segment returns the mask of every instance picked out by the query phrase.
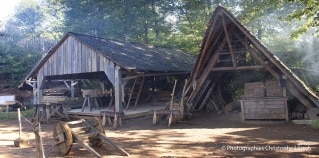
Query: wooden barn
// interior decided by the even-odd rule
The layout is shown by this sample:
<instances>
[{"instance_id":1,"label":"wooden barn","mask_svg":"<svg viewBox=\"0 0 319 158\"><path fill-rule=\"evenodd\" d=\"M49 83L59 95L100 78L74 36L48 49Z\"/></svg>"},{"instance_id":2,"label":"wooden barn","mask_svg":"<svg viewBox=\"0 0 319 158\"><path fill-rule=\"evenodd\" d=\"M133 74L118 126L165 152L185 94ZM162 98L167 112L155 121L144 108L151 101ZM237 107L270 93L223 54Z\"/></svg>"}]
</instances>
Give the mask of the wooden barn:
<instances>
[{"instance_id":1,"label":"wooden barn","mask_svg":"<svg viewBox=\"0 0 319 158\"><path fill-rule=\"evenodd\" d=\"M319 107L319 97L283 63L271 52L244 26L228 11L224 7L218 6L210 19L208 27L202 42L201 49L187 85L185 95L187 109L191 111L207 108L209 110L219 110L223 109L228 105L236 106L233 101L238 100L238 104L242 107L238 110L242 111L243 119L260 120L289 120L289 115L293 110L288 103L295 102L299 102L308 110ZM233 89L235 88L233 83L243 81L243 86L242 98L235 98ZM268 76L263 75L268 73Z\"/></svg>"},{"instance_id":2,"label":"wooden barn","mask_svg":"<svg viewBox=\"0 0 319 158\"><path fill-rule=\"evenodd\" d=\"M45 56L41 59L27 76L19 88L23 89L27 88L33 90L34 96L34 104L40 104L44 102L44 92L48 84L54 83L54 81L63 81L70 91L70 97L74 97L78 87L81 89L84 100L81 112L85 111L84 106L89 106L84 101L91 102L85 99L89 99L103 95L108 95L114 97L115 112L122 113L124 109L130 109L132 105L136 106L143 94L149 94L162 88L169 86L167 82L170 78L185 78L190 74L196 59L195 57L179 50L170 49L135 43L124 42L74 33L67 33L54 47L49 50ZM103 83L101 87L97 90L84 88L82 80L97 79ZM138 95L133 98L134 92ZM143 93L143 90L149 91Z\"/></svg>"}]
</instances>

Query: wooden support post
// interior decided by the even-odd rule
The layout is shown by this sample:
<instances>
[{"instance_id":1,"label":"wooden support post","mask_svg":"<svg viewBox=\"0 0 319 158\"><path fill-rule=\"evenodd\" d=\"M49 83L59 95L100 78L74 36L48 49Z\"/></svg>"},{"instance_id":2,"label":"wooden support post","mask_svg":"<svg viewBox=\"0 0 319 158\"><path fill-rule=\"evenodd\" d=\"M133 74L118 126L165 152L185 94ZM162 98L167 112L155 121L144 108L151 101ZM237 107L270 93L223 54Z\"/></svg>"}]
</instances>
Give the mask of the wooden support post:
<instances>
[{"instance_id":1,"label":"wooden support post","mask_svg":"<svg viewBox=\"0 0 319 158\"><path fill-rule=\"evenodd\" d=\"M104 112L102 120L102 125L105 126L106 121L106 117Z\"/></svg>"},{"instance_id":2,"label":"wooden support post","mask_svg":"<svg viewBox=\"0 0 319 158\"><path fill-rule=\"evenodd\" d=\"M41 133L41 129L40 124L38 120L35 120L34 123L34 131L36 143L36 158L45 158L44 150L43 148L42 139L40 133Z\"/></svg>"},{"instance_id":3,"label":"wooden support post","mask_svg":"<svg viewBox=\"0 0 319 158\"><path fill-rule=\"evenodd\" d=\"M227 31L227 26L225 21L225 17L223 15L222 17L222 21L225 34L226 40L227 38L227 43L230 50L231 57L232 59L233 67L237 67L237 63L236 58L234 53L232 44L230 38L229 34L231 34L232 28L229 33L228 29Z\"/></svg>"},{"instance_id":4,"label":"wooden support post","mask_svg":"<svg viewBox=\"0 0 319 158\"><path fill-rule=\"evenodd\" d=\"M123 112L122 101L122 84L121 79L122 81L122 76L121 71L119 66L116 66L115 69L115 86L114 84L115 91L114 89L115 93L115 112L121 112L119 113Z\"/></svg>"},{"instance_id":5,"label":"wooden support post","mask_svg":"<svg viewBox=\"0 0 319 158\"><path fill-rule=\"evenodd\" d=\"M173 110L173 105L175 92L177 81L178 80L175 80L173 90L171 95L172 99L171 97L170 107L170 110Z\"/></svg>"},{"instance_id":6,"label":"wooden support post","mask_svg":"<svg viewBox=\"0 0 319 158\"><path fill-rule=\"evenodd\" d=\"M41 104L42 102L43 96L42 98L43 94L43 86L45 78L43 75L43 72L39 72L39 74L37 80L37 91L36 89L37 95L37 104Z\"/></svg>"},{"instance_id":7,"label":"wooden support post","mask_svg":"<svg viewBox=\"0 0 319 158\"><path fill-rule=\"evenodd\" d=\"M44 107L43 111L44 110L43 112L45 112L46 119L45 117L46 120L46 123L49 124L50 122L49 123L50 119L50 104L48 103L43 106Z\"/></svg>"},{"instance_id":8,"label":"wooden support post","mask_svg":"<svg viewBox=\"0 0 319 158\"><path fill-rule=\"evenodd\" d=\"M153 119L153 125L156 125L157 123L157 114L156 110L154 110Z\"/></svg>"},{"instance_id":9,"label":"wooden support post","mask_svg":"<svg viewBox=\"0 0 319 158\"><path fill-rule=\"evenodd\" d=\"M115 94L115 113L123 113L122 98L122 77L121 68L118 66L116 66L115 69L115 83L114 87L115 91L114 90ZM118 123L118 119L121 119L121 117L117 118L115 114L113 126L115 128L117 128ZM119 122L121 122L120 120Z\"/></svg>"},{"instance_id":10,"label":"wooden support post","mask_svg":"<svg viewBox=\"0 0 319 158\"><path fill-rule=\"evenodd\" d=\"M36 82L34 82L32 83L33 91L33 105L37 104L37 86Z\"/></svg>"},{"instance_id":11,"label":"wooden support post","mask_svg":"<svg viewBox=\"0 0 319 158\"><path fill-rule=\"evenodd\" d=\"M74 87L75 83L74 85L74 80L71 80L70 89L71 94L71 98L74 98Z\"/></svg>"},{"instance_id":12,"label":"wooden support post","mask_svg":"<svg viewBox=\"0 0 319 158\"><path fill-rule=\"evenodd\" d=\"M6 118L8 118L9 109L9 105L6 104Z\"/></svg>"},{"instance_id":13,"label":"wooden support post","mask_svg":"<svg viewBox=\"0 0 319 158\"><path fill-rule=\"evenodd\" d=\"M31 78L29 79L25 82L33 88L33 105L37 104L37 82L35 81L31 81Z\"/></svg>"},{"instance_id":14,"label":"wooden support post","mask_svg":"<svg viewBox=\"0 0 319 158\"><path fill-rule=\"evenodd\" d=\"M184 87L183 88L182 95L180 103L180 115L178 116L178 120L183 120L184 116L184 102L186 93L187 79L185 79Z\"/></svg>"},{"instance_id":15,"label":"wooden support post","mask_svg":"<svg viewBox=\"0 0 319 158\"><path fill-rule=\"evenodd\" d=\"M41 158L40 149L41 151L40 147L40 143L39 132L39 125L38 127L39 123L38 121L35 122L34 131L36 143L36 158Z\"/></svg>"},{"instance_id":16,"label":"wooden support post","mask_svg":"<svg viewBox=\"0 0 319 158\"><path fill-rule=\"evenodd\" d=\"M22 138L22 132L21 117L20 108L18 108L18 115L19 129L19 138L15 140L14 141L14 146L16 147L21 147L19 148L24 147L25 147L27 143L27 141L23 139Z\"/></svg>"},{"instance_id":17,"label":"wooden support post","mask_svg":"<svg viewBox=\"0 0 319 158\"><path fill-rule=\"evenodd\" d=\"M18 108L18 114L19 128L19 141L21 141L22 129L21 123L21 119L20 108Z\"/></svg>"}]
</instances>

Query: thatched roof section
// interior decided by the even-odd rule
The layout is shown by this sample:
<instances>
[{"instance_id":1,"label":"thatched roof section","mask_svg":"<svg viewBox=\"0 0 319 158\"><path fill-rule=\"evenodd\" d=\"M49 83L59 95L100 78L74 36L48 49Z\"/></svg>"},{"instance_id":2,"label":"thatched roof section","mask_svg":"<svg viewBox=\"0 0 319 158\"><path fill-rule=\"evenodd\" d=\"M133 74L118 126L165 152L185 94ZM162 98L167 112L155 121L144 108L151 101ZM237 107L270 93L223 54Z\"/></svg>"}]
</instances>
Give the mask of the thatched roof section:
<instances>
[{"instance_id":1,"label":"thatched roof section","mask_svg":"<svg viewBox=\"0 0 319 158\"><path fill-rule=\"evenodd\" d=\"M219 5L215 10L209 22L202 44L201 49L196 62L189 81L187 85L187 95L189 104L194 104L194 102L201 104L202 99L198 98L199 94L208 91L204 89L213 83L221 84L220 80L224 80L226 82L231 82L231 78L234 76L234 72L254 70L266 70L278 80L283 76L287 77L287 89L307 107L312 107L319 106L319 97L308 87L277 57L271 52L244 26L228 11ZM222 87L214 85L217 89ZM207 82L208 79L212 82Z\"/></svg>"}]
</instances>

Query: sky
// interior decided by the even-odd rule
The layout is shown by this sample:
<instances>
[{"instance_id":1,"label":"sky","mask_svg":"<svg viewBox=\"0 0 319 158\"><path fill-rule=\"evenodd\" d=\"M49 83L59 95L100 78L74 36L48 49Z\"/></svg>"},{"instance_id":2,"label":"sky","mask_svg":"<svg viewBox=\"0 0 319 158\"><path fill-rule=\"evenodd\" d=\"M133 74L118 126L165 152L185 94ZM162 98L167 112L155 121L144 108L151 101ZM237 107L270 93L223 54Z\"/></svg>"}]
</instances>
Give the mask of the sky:
<instances>
[{"instance_id":1,"label":"sky","mask_svg":"<svg viewBox=\"0 0 319 158\"><path fill-rule=\"evenodd\" d=\"M19 2L21 0L0 0L0 21L4 22L5 21L7 20L9 16L10 16L14 13L15 7Z\"/></svg>"}]
</instances>

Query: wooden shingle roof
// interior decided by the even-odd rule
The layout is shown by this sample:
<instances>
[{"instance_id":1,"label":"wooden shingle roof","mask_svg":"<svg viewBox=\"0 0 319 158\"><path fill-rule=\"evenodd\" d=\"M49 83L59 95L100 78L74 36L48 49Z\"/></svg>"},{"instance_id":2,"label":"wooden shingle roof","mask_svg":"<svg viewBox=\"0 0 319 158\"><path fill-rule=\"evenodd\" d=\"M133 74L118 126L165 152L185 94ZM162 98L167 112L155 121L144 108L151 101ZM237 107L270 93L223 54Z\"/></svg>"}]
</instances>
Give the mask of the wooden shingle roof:
<instances>
[{"instance_id":1,"label":"wooden shingle roof","mask_svg":"<svg viewBox=\"0 0 319 158\"><path fill-rule=\"evenodd\" d=\"M73 36L77 39L90 47L95 50L101 53L106 57L125 69L134 69L137 71L144 71L167 72L191 72L193 65L195 62L196 58L192 55L186 53L176 49L171 49L142 44L129 42L125 42L96 37L74 33L67 33L71 36Z\"/></svg>"},{"instance_id":2,"label":"wooden shingle roof","mask_svg":"<svg viewBox=\"0 0 319 158\"><path fill-rule=\"evenodd\" d=\"M160 74L169 73L191 73L196 57L192 55L176 49L172 49L142 44L108 39L69 32L53 47L48 51L45 55L36 65L26 77L25 81L37 78L40 73L43 77L48 76L57 78L72 79L81 79L84 77L93 77L84 74L95 72L104 72L108 76L112 83L114 82L114 69L116 66L125 71L130 71L136 74L152 74L156 73ZM24 83L18 87L21 87Z\"/></svg>"}]
</instances>

